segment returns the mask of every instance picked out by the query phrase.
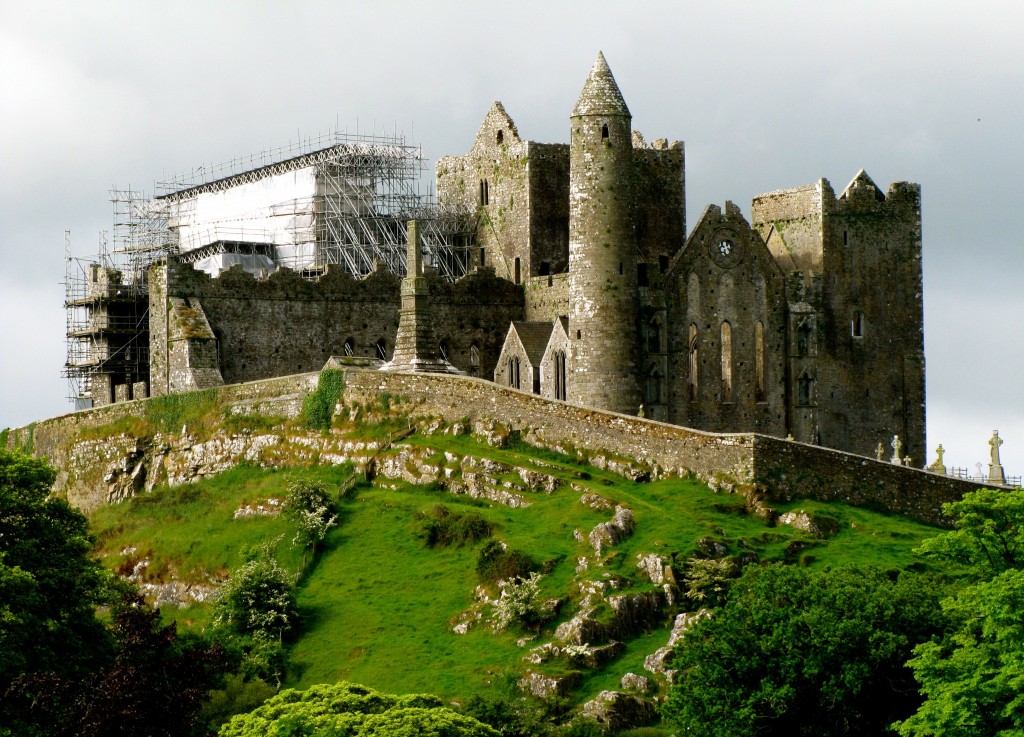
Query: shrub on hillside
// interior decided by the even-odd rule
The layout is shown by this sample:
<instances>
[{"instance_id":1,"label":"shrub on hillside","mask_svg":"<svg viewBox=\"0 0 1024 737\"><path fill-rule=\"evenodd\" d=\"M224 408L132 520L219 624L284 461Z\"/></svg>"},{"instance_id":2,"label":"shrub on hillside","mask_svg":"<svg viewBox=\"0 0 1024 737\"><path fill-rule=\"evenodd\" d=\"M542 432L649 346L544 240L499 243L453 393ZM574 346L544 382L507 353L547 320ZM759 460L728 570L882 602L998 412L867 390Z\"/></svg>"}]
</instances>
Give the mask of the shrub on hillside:
<instances>
[{"instance_id":1,"label":"shrub on hillside","mask_svg":"<svg viewBox=\"0 0 1024 737\"><path fill-rule=\"evenodd\" d=\"M492 531L491 524L478 512L455 512L442 505L436 505L428 512L421 512L416 516L417 534L430 547L444 547L454 545L470 544L490 536Z\"/></svg>"},{"instance_id":2,"label":"shrub on hillside","mask_svg":"<svg viewBox=\"0 0 1024 737\"><path fill-rule=\"evenodd\" d=\"M305 480L295 480L288 486L288 493L282 505L282 513L295 524L297 529L292 543L315 550L317 545L323 540L329 530L337 524L337 516L333 514L334 505L323 483Z\"/></svg>"},{"instance_id":3,"label":"shrub on hillside","mask_svg":"<svg viewBox=\"0 0 1024 737\"><path fill-rule=\"evenodd\" d=\"M272 552L277 540L259 547L254 558L235 571L219 591L215 607L215 623L239 634L268 637L273 636L280 640L297 623L297 611L292 577L277 561Z\"/></svg>"},{"instance_id":4,"label":"shrub on hillside","mask_svg":"<svg viewBox=\"0 0 1024 737\"><path fill-rule=\"evenodd\" d=\"M516 578L526 578L529 574L539 570L539 564L527 553L518 549L508 548L498 541L490 541L481 550L477 560L476 571L481 580L486 583L496 583L502 580L508 580Z\"/></svg>"}]
</instances>

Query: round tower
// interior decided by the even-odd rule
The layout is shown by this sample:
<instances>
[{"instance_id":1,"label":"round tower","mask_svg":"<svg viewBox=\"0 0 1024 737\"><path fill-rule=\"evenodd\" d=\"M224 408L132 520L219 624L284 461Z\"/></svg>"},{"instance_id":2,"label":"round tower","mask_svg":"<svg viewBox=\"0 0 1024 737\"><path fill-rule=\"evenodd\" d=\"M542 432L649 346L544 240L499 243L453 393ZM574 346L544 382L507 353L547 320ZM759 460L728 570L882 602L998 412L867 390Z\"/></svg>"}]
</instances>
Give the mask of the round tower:
<instances>
[{"instance_id":1,"label":"round tower","mask_svg":"<svg viewBox=\"0 0 1024 737\"><path fill-rule=\"evenodd\" d=\"M572 362L566 397L573 403L634 415L642 402L637 375L637 318L638 302L636 248L629 207L632 164L631 115L605 59L600 52L570 117L569 325Z\"/></svg>"}]
</instances>

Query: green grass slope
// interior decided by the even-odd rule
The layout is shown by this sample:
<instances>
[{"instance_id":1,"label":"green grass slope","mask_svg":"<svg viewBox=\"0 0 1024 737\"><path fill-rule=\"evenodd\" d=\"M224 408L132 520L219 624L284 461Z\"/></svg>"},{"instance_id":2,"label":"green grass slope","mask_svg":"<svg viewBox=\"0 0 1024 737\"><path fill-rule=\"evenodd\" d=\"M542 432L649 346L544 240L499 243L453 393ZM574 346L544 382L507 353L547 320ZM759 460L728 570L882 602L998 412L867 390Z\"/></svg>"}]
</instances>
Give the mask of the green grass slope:
<instances>
[{"instance_id":1,"label":"green grass slope","mask_svg":"<svg viewBox=\"0 0 1024 737\"><path fill-rule=\"evenodd\" d=\"M670 561L683 588L686 561L693 556L726 556L747 562L786 561L811 568L870 562L890 569L927 566L911 549L939 530L909 519L841 505L802 501L773 507L780 512L803 510L828 531L816 535L788 525L774 525L751 511L741 496L715 492L693 479L670 479L641 483L520 442L496 449L467 436L413 435L387 453L414 446L444 466L445 458L471 456L554 476L558 483L552 493L530 492L527 507L513 508L450 493L440 484L421 486L384 478L352 487L338 503L339 526L330 531L319 560L301 578L299 593L303 630L290 649L287 686L305 687L314 683L350 680L390 692L429 692L456 699L485 693L506 695L527 669L559 676L574 669L564 658L533 665L522 660L530 648L551 641L555 627L576 614L582 590L594 582L628 593L656 590L636 566L640 556L655 553ZM162 490L96 511L91 519L105 564L145 583L181 582L199 587L214 585L243 561L247 548L280 536L279 561L298 572L303 553L291 544L292 531L280 516L235 517L235 510L283 498L289 480L310 477L338 489L352 473L342 466L284 471L241 467L194 485ZM488 606L476 604L483 617L460 636L451 629L461 614L473 608L480 581L475 568L484 541L447 547L428 547L419 533L418 516L438 506L482 515L492 527L492 538L529 554L546 571L540 587L544 598L562 600L558 615L537 630L512 629L497 635L487 624ZM577 704L617 685L624 672L643 673L643 659L666 642L673 612L696 608L683 596L660 620L623 636L624 651L604 666L584 670L568 698ZM596 556L587 539L588 532L613 514L581 504L580 496L588 491L632 510L636 523L634 534ZM164 615L184 626L205 627L210 621L209 604L194 604L183 609L164 607ZM496 596L494 584L483 589Z\"/></svg>"}]
</instances>

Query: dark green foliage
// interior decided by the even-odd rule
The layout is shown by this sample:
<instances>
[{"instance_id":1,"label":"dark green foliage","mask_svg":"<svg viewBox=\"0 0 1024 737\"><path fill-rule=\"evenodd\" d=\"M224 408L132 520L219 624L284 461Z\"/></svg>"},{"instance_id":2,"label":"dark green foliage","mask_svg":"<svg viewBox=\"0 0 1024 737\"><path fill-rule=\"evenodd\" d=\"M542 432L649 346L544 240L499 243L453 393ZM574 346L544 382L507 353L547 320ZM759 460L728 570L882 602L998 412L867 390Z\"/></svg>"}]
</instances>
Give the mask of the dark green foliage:
<instances>
[{"instance_id":1,"label":"dark green foliage","mask_svg":"<svg viewBox=\"0 0 1024 737\"><path fill-rule=\"evenodd\" d=\"M336 405L343 393L345 384L345 376L343 371L339 369L324 369L319 374L317 388L303 400L303 417L308 428L324 431L330 429Z\"/></svg>"},{"instance_id":2,"label":"dark green foliage","mask_svg":"<svg viewBox=\"0 0 1024 737\"><path fill-rule=\"evenodd\" d=\"M115 643L115 656L95 662L93 671L79 678L66 678L51 672L26 676L16 683L13 694L22 707L25 721L17 727L29 734L35 733L55 737L186 737L206 733L199 725L198 713L208 691L218 684L227 662L221 649L196 634L179 635L174 624L162 627L159 613L148 607L137 594L129 594L115 609L111 628Z\"/></svg>"},{"instance_id":3,"label":"dark green foliage","mask_svg":"<svg viewBox=\"0 0 1024 737\"><path fill-rule=\"evenodd\" d=\"M443 505L436 505L428 512L420 512L416 518L417 533L429 547L444 547L456 545L472 544L491 535L492 528L489 522L478 512L456 512Z\"/></svg>"},{"instance_id":4,"label":"dark green foliage","mask_svg":"<svg viewBox=\"0 0 1024 737\"><path fill-rule=\"evenodd\" d=\"M920 549L936 557L963 565L970 571L971 583L941 602L944 611L951 617L952 624L942 641L926 642L916 648L910 664L926 698L918 712L897 726L904 737L954 734L960 737L981 737L1024 734L1024 569L1024 491L984 490L966 495L962 501L945 505L944 512L956 518L955 530L926 541Z\"/></svg>"},{"instance_id":5,"label":"dark green foliage","mask_svg":"<svg viewBox=\"0 0 1024 737\"><path fill-rule=\"evenodd\" d=\"M814 572L790 566L772 566L748 569L731 587L726 604L687 633L677 648L674 666L680 672L662 713L683 731L721 737L757 735L815 736L883 734L895 720L912 714L922 701L906 662L914 646L940 633L946 620L938 606L940 590L932 578L904 573L894 579L875 567L844 568Z\"/></svg>"},{"instance_id":6,"label":"dark green foliage","mask_svg":"<svg viewBox=\"0 0 1024 737\"><path fill-rule=\"evenodd\" d=\"M509 580L515 578L526 578L530 572L539 571L540 567L534 559L527 553L521 550L505 547L498 541L489 541L481 550L477 560L476 571L480 579L485 582L495 583L501 580Z\"/></svg>"},{"instance_id":7,"label":"dark green foliage","mask_svg":"<svg viewBox=\"0 0 1024 737\"><path fill-rule=\"evenodd\" d=\"M199 714L200 723L205 724L208 730L214 733L234 715L247 713L258 707L270 698L277 694L278 690L259 677L248 677L240 673L233 673L226 677L222 688L211 691Z\"/></svg>"},{"instance_id":8,"label":"dark green foliage","mask_svg":"<svg viewBox=\"0 0 1024 737\"><path fill-rule=\"evenodd\" d=\"M110 637L95 616L95 606L108 600L111 576L89 557L93 541L85 517L64 500L48 496L56 472L43 461L0 449L0 697L16 677L45 672L61 678L73 678L91 670L93 663L111 649ZM0 724L7 722L10 703L0 699Z\"/></svg>"},{"instance_id":9,"label":"dark green foliage","mask_svg":"<svg viewBox=\"0 0 1024 737\"><path fill-rule=\"evenodd\" d=\"M236 716L220 730L220 737L263 737L273 735L294 737L340 735L355 737L499 737L495 730L473 718L449 709L436 697L428 695L393 696L354 684L342 682L334 685L317 685L305 691L285 690L248 714Z\"/></svg>"},{"instance_id":10,"label":"dark green foliage","mask_svg":"<svg viewBox=\"0 0 1024 737\"><path fill-rule=\"evenodd\" d=\"M464 713L493 728L503 737L545 737L553 733L552 726L546 719L545 713L534 703L522 698L510 699L474 695L467 700L462 709Z\"/></svg>"}]
</instances>

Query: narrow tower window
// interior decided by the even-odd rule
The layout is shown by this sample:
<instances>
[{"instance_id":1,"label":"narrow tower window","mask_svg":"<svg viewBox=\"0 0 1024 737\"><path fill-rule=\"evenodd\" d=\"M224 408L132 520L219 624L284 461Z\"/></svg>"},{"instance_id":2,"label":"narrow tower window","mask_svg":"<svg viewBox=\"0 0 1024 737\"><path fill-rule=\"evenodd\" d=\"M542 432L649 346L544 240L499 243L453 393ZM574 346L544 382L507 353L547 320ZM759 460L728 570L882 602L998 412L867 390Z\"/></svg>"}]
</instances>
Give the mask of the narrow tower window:
<instances>
[{"instance_id":1,"label":"narrow tower window","mask_svg":"<svg viewBox=\"0 0 1024 737\"><path fill-rule=\"evenodd\" d=\"M345 356L354 356L354 338L348 338L345 342L343 347L343 351Z\"/></svg>"},{"instance_id":2,"label":"narrow tower window","mask_svg":"<svg viewBox=\"0 0 1024 737\"><path fill-rule=\"evenodd\" d=\"M805 319L797 328L797 357L808 357L811 353L811 326L809 320Z\"/></svg>"},{"instance_id":3,"label":"narrow tower window","mask_svg":"<svg viewBox=\"0 0 1024 737\"><path fill-rule=\"evenodd\" d=\"M797 380L797 402L798 406L809 406L812 404L813 392L813 379L809 374L807 370L804 371Z\"/></svg>"},{"instance_id":4,"label":"narrow tower window","mask_svg":"<svg viewBox=\"0 0 1024 737\"><path fill-rule=\"evenodd\" d=\"M691 324L689 330L689 396L691 401L695 401L698 397L699 375L699 357L698 353L699 337L698 329L696 324Z\"/></svg>"},{"instance_id":5,"label":"narrow tower window","mask_svg":"<svg viewBox=\"0 0 1024 737\"><path fill-rule=\"evenodd\" d=\"M648 332L647 336L648 340L648 353L662 353L661 344L661 321L659 317L655 317L648 323Z\"/></svg>"},{"instance_id":6,"label":"narrow tower window","mask_svg":"<svg viewBox=\"0 0 1024 737\"><path fill-rule=\"evenodd\" d=\"M377 341L376 345L376 349L377 357L382 360L387 360L387 348L385 339L383 337Z\"/></svg>"},{"instance_id":7,"label":"narrow tower window","mask_svg":"<svg viewBox=\"0 0 1024 737\"><path fill-rule=\"evenodd\" d=\"M728 321L721 323L721 402L731 402L733 389L732 372L732 368L733 360L732 356L731 325Z\"/></svg>"},{"instance_id":8,"label":"narrow tower window","mask_svg":"<svg viewBox=\"0 0 1024 737\"><path fill-rule=\"evenodd\" d=\"M664 401L664 378L657 367L653 366L648 374L646 384L646 400L649 405L662 404Z\"/></svg>"},{"instance_id":9,"label":"narrow tower window","mask_svg":"<svg viewBox=\"0 0 1024 737\"><path fill-rule=\"evenodd\" d=\"M864 337L864 313L856 309L851 320L851 337L860 338Z\"/></svg>"},{"instance_id":10,"label":"narrow tower window","mask_svg":"<svg viewBox=\"0 0 1024 737\"><path fill-rule=\"evenodd\" d=\"M607 124L603 124L602 127L602 140L606 140L609 139L609 129Z\"/></svg>"},{"instance_id":11,"label":"narrow tower window","mask_svg":"<svg viewBox=\"0 0 1024 737\"><path fill-rule=\"evenodd\" d=\"M503 143L503 131L499 129L496 136L496 140L499 145Z\"/></svg>"},{"instance_id":12,"label":"narrow tower window","mask_svg":"<svg viewBox=\"0 0 1024 737\"><path fill-rule=\"evenodd\" d=\"M480 181L480 205L489 205L489 187L488 180L484 179Z\"/></svg>"},{"instance_id":13,"label":"narrow tower window","mask_svg":"<svg viewBox=\"0 0 1024 737\"><path fill-rule=\"evenodd\" d=\"M755 324L755 402L762 402L766 401L766 381L764 339L764 327L762 321Z\"/></svg>"},{"instance_id":14,"label":"narrow tower window","mask_svg":"<svg viewBox=\"0 0 1024 737\"><path fill-rule=\"evenodd\" d=\"M521 261L519 257L516 257L514 261L514 283L518 285L521 283Z\"/></svg>"}]
</instances>

